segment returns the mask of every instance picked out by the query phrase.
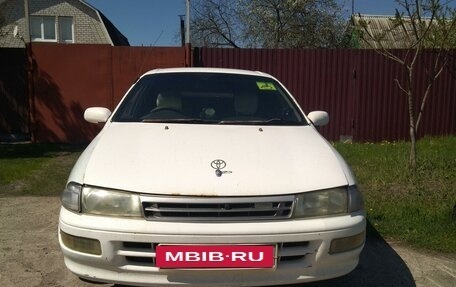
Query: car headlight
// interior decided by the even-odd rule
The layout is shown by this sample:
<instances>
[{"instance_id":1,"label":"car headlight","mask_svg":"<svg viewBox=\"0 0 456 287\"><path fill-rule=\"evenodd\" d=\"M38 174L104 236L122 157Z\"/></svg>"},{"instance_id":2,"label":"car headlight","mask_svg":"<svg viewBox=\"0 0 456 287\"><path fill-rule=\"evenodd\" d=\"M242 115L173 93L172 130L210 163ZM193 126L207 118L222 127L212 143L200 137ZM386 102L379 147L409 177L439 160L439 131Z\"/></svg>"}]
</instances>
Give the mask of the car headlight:
<instances>
[{"instance_id":1,"label":"car headlight","mask_svg":"<svg viewBox=\"0 0 456 287\"><path fill-rule=\"evenodd\" d=\"M139 195L132 193L104 189L92 187L84 187L82 191L81 210L84 213L99 215L110 216L135 217L141 217L141 212Z\"/></svg>"},{"instance_id":2,"label":"car headlight","mask_svg":"<svg viewBox=\"0 0 456 287\"><path fill-rule=\"evenodd\" d=\"M348 186L304 193L296 196L293 215L294 218L317 217L344 214L361 210L364 208L362 196L356 185Z\"/></svg>"},{"instance_id":3,"label":"car headlight","mask_svg":"<svg viewBox=\"0 0 456 287\"><path fill-rule=\"evenodd\" d=\"M294 208L294 212L293 216L296 218L315 217L332 215L341 214L347 213L348 209L348 195L346 187L339 187L341 188L336 188L318 191L309 192L301 194L296 196Z\"/></svg>"},{"instance_id":4,"label":"car headlight","mask_svg":"<svg viewBox=\"0 0 456 287\"><path fill-rule=\"evenodd\" d=\"M81 195L82 185L79 184L74 182L69 182L61 195L61 202L63 206L67 209L75 212L79 212L81 210L80 205L80 199Z\"/></svg>"}]
</instances>

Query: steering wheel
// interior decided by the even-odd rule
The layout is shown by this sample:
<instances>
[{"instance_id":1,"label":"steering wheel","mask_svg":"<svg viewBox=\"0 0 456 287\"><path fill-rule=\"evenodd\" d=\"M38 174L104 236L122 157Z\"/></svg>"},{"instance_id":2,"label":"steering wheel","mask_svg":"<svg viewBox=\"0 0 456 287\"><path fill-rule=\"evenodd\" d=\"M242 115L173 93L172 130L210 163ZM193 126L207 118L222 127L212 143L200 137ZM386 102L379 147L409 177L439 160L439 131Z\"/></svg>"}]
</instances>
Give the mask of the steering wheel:
<instances>
[{"instance_id":1,"label":"steering wheel","mask_svg":"<svg viewBox=\"0 0 456 287\"><path fill-rule=\"evenodd\" d=\"M182 115L182 111L179 110L171 107L158 107L153 109L149 112L152 113L157 113L163 111L171 111L179 114Z\"/></svg>"}]
</instances>

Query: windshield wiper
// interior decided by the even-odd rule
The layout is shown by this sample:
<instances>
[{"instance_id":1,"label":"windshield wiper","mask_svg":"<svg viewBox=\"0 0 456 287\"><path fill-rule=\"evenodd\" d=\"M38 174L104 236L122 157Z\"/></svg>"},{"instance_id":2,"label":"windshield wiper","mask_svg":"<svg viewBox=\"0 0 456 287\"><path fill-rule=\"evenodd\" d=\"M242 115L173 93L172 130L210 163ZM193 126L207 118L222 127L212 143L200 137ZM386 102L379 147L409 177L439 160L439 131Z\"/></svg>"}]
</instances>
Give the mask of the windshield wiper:
<instances>
[{"instance_id":1,"label":"windshield wiper","mask_svg":"<svg viewBox=\"0 0 456 287\"><path fill-rule=\"evenodd\" d=\"M210 124L233 125L301 125L304 123L297 121L287 120L279 118L273 118L265 120L221 120L223 121L206 119L196 118L184 118L166 119L150 118L148 119L143 119L142 122L151 123L175 123L198 124Z\"/></svg>"},{"instance_id":2,"label":"windshield wiper","mask_svg":"<svg viewBox=\"0 0 456 287\"><path fill-rule=\"evenodd\" d=\"M220 121L220 124L230 124L251 125L269 125L273 124L288 125L301 125L302 123L297 121L287 120L279 118L270 118L272 119L262 120L226 120Z\"/></svg>"},{"instance_id":3,"label":"windshield wiper","mask_svg":"<svg viewBox=\"0 0 456 287\"><path fill-rule=\"evenodd\" d=\"M162 119L153 118L149 119L143 119L142 122L151 123L181 123L200 124L217 124L220 122L217 120L212 120L195 118L191 118L187 119L183 118L169 119Z\"/></svg>"},{"instance_id":4,"label":"windshield wiper","mask_svg":"<svg viewBox=\"0 0 456 287\"><path fill-rule=\"evenodd\" d=\"M266 122L270 124L274 124L276 123L284 125L305 125L305 122L297 120L293 120L277 118L273 118L266 121Z\"/></svg>"}]
</instances>

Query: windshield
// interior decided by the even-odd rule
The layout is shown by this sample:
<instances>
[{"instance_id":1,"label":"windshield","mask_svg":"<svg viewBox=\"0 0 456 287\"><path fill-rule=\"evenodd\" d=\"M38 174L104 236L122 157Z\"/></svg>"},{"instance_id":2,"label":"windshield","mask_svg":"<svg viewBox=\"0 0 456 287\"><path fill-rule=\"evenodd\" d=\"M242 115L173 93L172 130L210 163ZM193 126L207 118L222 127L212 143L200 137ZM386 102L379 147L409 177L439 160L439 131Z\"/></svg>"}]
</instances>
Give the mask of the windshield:
<instances>
[{"instance_id":1,"label":"windshield","mask_svg":"<svg viewBox=\"0 0 456 287\"><path fill-rule=\"evenodd\" d=\"M221 124L258 125L306 125L307 123L288 95L275 80L265 77L219 73L190 73L167 73L147 75L141 78L130 91L113 117L113 122L146 122Z\"/></svg>"}]
</instances>

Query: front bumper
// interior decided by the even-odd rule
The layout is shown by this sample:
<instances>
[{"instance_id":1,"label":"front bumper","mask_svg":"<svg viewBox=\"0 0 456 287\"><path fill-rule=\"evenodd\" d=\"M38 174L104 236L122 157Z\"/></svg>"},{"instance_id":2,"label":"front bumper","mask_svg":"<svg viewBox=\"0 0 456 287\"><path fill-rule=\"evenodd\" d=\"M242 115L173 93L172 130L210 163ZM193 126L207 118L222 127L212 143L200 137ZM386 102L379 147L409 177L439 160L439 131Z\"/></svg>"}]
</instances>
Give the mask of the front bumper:
<instances>
[{"instance_id":1,"label":"front bumper","mask_svg":"<svg viewBox=\"0 0 456 287\"><path fill-rule=\"evenodd\" d=\"M75 214L62 208L60 213L59 230L73 236L96 239L101 243L102 255L91 255L75 251L64 245L59 231L59 239L67 268L78 276L93 281L142 286L169 286L187 284L193 284L199 286L262 286L306 282L333 278L347 274L356 267L362 247L336 254L328 253L332 239L352 236L364 232L366 224L364 212L359 212L349 215L325 218L260 222L216 223L195 223L153 222L140 219L129 219ZM166 243L171 244L272 244L277 245L278 256L276 268L272 269L224 270L166 270L155 267L155 246Z\"/></svg>"}]
</instances>

